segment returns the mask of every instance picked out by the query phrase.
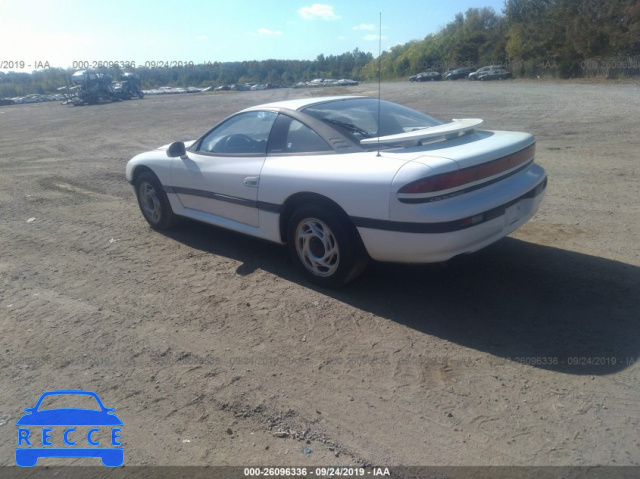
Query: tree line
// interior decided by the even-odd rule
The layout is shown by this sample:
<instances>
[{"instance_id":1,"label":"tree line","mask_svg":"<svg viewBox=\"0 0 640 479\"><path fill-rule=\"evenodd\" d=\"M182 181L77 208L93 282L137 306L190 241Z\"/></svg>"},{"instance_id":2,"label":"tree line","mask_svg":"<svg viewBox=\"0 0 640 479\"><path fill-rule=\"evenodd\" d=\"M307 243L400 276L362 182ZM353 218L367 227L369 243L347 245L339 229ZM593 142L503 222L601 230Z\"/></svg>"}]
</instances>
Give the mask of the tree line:
<instances>
[{"instance_id":1,"label":"tree line","mask_svg":"<svg viewBox=\"0 0 640 479\"><path fill-rule=\"evenodd\" d=\"M392 47L377 58L358 49L338 55L319 55L315 60L274 60L235 62L221 62L166 68L139 66L127 70L139 73L146 89L165 85L202 87L251 82L274 83L288 85L317 78L350 78L361 81L402 78L426 70L445 70L460 67L477 67L493 64L505 65L516 77L536 77L547 76L561 78L597 76L615 77L640 74L640 0L507 0L501 15L490 8L472 8L463 13L458 13L452 21L436 33L430 34L423 39ZM52 93L67 82L74 69L48 68L30 73L12 72L0 74L0 97L10 97L35 93ZM118 78L122 71L119 67L99 70Z\"/></svg>"},{"instance_id":2,"label":"tree line","mask_svg":"<svg viewBox=\"0 0 640 479\"><path fill-rule=\"evenodd\" d=\"M362 78L361 73L365 66L374 60L373 55L356 49L339 55L320 55L314 60L275 60L232 62L214 62L203 64L189 64L159 68L142 65L134 68L126 68L126 71L137 73L141 77L143 88L150 89L162 86L190 86L201 87L236 84L251 82L271 83L289 86L297 82L311 80L315 78ZM35 93L46 94L55 93L56 89L68 83L72 74L79 69L48 68L31 73L17 72L0 73L0 97L12 97ZM101 68L94 70L111 75L116 81L125 70L119 67Z\"/></svg>"},{"instance_id":3,"label":"tree line","mask_svg":"<svg viewBox=\"0 0 640 479\"><path fill-rule=\"evenodd\" d=\"M548 76L562 78L597 76L615 77L640 74L640 0L506 0L502 16L490 8L471 8L464 13L458 13L452 21L436 33L427 35L424 39L396 46L383 53L378 60L367 65L363 72L366 78L372 80L379 75L387 79L402 77L425 70L443 70L460 67L477 67L500 64L510 69L515 77L532 77Z\"/></svg>"}]
</instances>

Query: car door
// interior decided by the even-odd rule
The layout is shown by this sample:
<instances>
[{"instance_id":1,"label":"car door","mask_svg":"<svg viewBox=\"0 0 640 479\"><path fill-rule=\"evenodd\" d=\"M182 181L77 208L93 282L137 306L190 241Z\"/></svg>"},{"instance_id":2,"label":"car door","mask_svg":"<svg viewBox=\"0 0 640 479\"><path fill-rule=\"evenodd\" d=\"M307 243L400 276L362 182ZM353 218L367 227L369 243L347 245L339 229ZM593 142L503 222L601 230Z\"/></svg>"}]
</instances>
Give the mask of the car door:
<instances>
[{"instance_id":1,"label":"car door","mask_svg":"<svg viewBox=\"0 0 640 479\"><path fill-rule=\"evenodd\" d=\"M252 111L238 114L226 120L209 132L191 147L184 158L174 158L171 169L172 187L184 207L253 226L259 227L259 213L257 206L260 173L265 160L268 138L277 114L269 111Z\"/></svg>"}]
</instances>

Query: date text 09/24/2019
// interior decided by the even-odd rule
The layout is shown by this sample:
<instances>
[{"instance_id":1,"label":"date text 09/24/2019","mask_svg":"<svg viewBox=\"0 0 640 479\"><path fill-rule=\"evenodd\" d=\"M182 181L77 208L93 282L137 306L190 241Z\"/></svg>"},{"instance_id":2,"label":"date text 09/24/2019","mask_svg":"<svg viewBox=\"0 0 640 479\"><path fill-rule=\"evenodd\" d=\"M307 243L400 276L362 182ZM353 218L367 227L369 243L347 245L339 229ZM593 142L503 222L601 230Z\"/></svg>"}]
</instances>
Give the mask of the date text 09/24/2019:
<instances>
[{"instance_id":1,"label":"date text 09/24/2019","mask_svg":"<svg viewBox=\"0 0 640 479\"><path fill-rule=\"evenodd\" d=\"M313 468L301 467L252 467L244 468L244 476L248 477L342 477L391 476L389 468L383 467L361 468L363 467L335 466L328 467L317 467Z\"/></svg>"}]
</instances>

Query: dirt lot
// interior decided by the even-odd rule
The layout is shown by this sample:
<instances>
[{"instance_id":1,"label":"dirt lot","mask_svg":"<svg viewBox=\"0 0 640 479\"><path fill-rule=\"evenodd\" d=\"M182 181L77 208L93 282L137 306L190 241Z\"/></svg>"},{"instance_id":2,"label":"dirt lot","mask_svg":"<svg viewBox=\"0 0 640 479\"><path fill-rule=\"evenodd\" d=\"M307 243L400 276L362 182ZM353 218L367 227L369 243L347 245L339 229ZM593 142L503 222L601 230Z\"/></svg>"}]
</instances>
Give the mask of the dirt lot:
<instances>
[{"instance_id":1,"label":"dirt lot","mask_svg":"<svg viewBox=\"0 0 640 479\"><path fill-rule=\"evenodd\" d=\"M162 97L78 108L51 103L0 107L0 465L13 465L17 419L48 389L83 389L96 391L124 422L125 465L640 465L640 306L640 86L630 84L531 83L519 81L486 83L383 84L382 96L442 118L483 117L488 128L529 131L538 137L537 161L546 168L551 182L539 215L517 233L479 253L441 265L418 266L371 264L360 279L339 291L313 289L295 272L284 248L192 222L166 235L152 231L143 219L124 175L125 162L135 154L175 140L195 138L221 119L243 107L274 100L340 92L375 95L378 86L366 85L340 90L283 90Z\"/></svg>"}]
</instances>

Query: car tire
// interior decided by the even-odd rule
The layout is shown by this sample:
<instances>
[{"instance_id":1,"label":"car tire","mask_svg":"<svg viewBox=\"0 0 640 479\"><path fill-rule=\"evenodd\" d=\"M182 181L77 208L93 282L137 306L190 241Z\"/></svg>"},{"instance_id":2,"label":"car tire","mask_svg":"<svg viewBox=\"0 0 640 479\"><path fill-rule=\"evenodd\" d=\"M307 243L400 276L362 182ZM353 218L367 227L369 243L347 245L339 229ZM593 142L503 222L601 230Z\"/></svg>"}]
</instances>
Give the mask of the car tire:
<instances>
[{"instance_id":1,"label":"car tire","mask_svg":"<svg viewBox=\"0 0 640 479\"><path fill-rule=\"evenodd\" d=\"M312 205L307 205L299 208L294 212L289 220L287 231L287 241L291 256L294 262L310 282L322 287L332 288L343 285L356 278L364 269L368 261L368 257L362 244L356 229L343 214L335 208Z\"/></svg>"},{"instance_id":2,"label":"car tire","mask_svg":"<svg viewBox=\"0 0 640 479\"><path fill-rule=\"evenodd\" d=\"M145 219L154 230L164 230L173 227L177 222L177 217L173 212L166 194L157 177L149 171L145 171L139 175L135 183L136 191L136 195L140 209Z\"/></svg>"}]
</instances>

